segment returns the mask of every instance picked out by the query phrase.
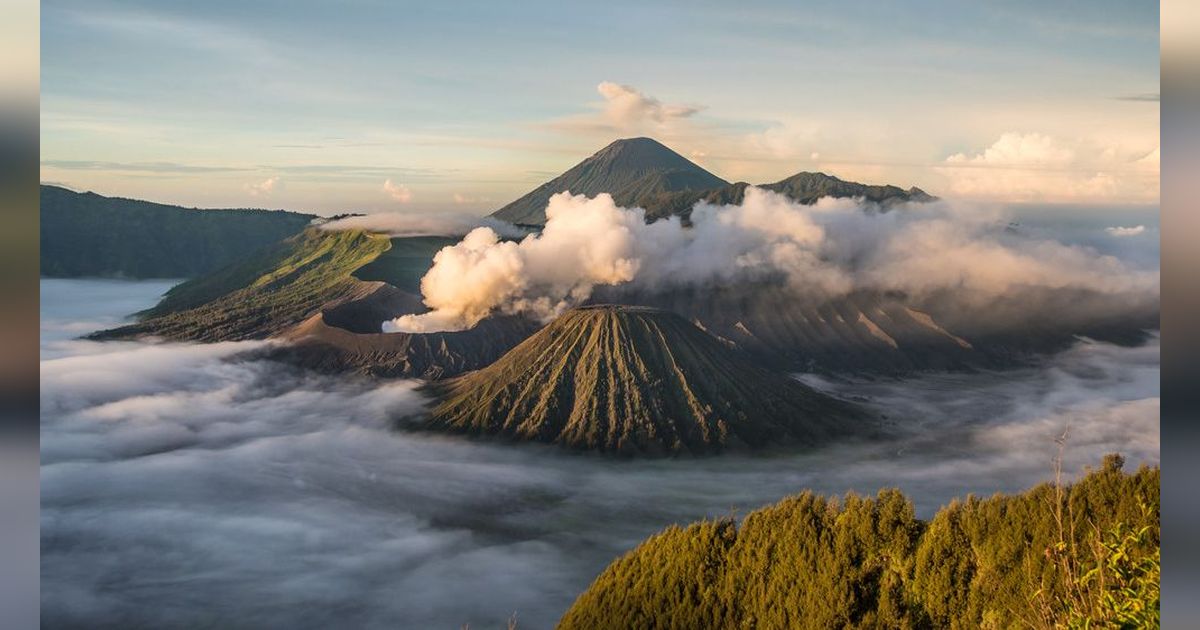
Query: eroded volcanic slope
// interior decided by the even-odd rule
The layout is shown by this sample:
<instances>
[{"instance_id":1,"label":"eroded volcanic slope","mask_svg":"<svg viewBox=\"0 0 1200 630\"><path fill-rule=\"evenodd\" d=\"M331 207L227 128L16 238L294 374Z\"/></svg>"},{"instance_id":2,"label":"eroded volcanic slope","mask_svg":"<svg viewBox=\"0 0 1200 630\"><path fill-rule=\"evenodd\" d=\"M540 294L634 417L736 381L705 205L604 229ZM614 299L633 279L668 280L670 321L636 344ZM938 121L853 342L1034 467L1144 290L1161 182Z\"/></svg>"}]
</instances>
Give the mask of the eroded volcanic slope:
<instances>
[{"instance_id":1,"label":"eroded volcanic slope","mask_svg":"<svg viewBox=\"0 0 1200 630\"><path fill-rule=\"evenodd\" d=\"M418 426L433 430L554 443L574 449L621 454L708 454L739 446L814 445L836 436L861 433L868 424L864 415L853 406L817 392L788 377L766 371L676 314L655 309L598 304L569 311L488 367L434 387L442 399Z\"/></svg>"}]
</instances>

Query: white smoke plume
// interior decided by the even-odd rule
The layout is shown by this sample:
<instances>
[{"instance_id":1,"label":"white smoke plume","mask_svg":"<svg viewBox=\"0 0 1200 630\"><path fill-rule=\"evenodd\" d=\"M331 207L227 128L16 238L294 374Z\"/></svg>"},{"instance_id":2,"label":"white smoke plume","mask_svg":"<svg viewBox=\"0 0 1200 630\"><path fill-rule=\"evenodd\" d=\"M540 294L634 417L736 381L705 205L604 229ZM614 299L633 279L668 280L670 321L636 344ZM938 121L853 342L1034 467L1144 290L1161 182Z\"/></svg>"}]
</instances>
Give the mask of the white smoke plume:
<instances>
[{"instance_id":1,"label":"white smoke plume","mask_svg":"<svg viewBox=\"0 0 1200 630\"><path fill-rule=\"evenodd\" d=\"M802 294L832 297L858 289L897 290L918 296L944 289L961 289L973 295L998 296L1021 287L1082 288L1106 293L1157 292L1158 271L1138 271L1090 248L1025 237L1005 231L1001 212L983 207L966 207L944 202L909 205L886 212L865 209L855 200L826 198L809 207L764 189L748 188L742 205L715 206L701 203L694 208L688 229L675 218L646 224L643 209L618 207L607 193L591 198L561 193L551 198L544 230L518 242L504 241L490 228L477 228L459 243L440 251L422 282L422 292L430 313L403 316L383 324L386 332L430 332L468 328L494 312L524 312L546 320L587 299L596 286L628 284L653 289L675 286L780 279Z\"/></svg>"},{"instance_id":2,"label":"white smoke plume","mask_svg":"<svg viewBox=\"0 0 1200 630\"><path fill-rule=\"evenodd\" d=\"M384 332L430 332L468 328L498 309L510 312L530 312L546 318L586 299L594 286L623 284L636 279L645 261L654 257L657 249L676 250L682 245L685 236L677 222L667 221L646 225L643 210L619 208L606 193L591 199L562 192L552 197L547 208L547 222L542 233L527 236L519 242L501 240L499 234L488 226L474 229L458 244L443 249L434 256L434 265L420 283L425 302L433 311L419 315L406 315L383 324Z\"/></svg>"}]
</instances>

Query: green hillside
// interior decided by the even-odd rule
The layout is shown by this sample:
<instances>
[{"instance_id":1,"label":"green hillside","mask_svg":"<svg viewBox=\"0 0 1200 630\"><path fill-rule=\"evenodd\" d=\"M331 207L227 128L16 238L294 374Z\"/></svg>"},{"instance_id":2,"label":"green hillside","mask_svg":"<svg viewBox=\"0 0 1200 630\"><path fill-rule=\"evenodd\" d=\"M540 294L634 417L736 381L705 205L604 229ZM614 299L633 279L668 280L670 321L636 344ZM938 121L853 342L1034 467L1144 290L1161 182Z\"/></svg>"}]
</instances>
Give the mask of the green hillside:
<instances>
[{"instance_id":1,"label":"green hillside","mask_svg":"<svg viewBox=\"0 0 1200 630\"><path fill-rule=\"evenodd\" d=\"M316 217L292 212L245 209L233 210L202 210L71 191L60 187L43 185L41 189L40 239L41 275L51 277L87 277L172 278L197 276L224 266L258 249L298 233Z\"/></svg>"},{"instance_id":2,"label":"green hillside","mask_svg":"<svg viewBox=\"0 0 1200 630\"><path fill-rule=\"evenodd\" d=\"M423 426L434 430L555 443L569 448L623 454L716 453L728 448L818 444L835 436L861 434L864 416L853 407L819 393L788 377L768 372L677 315L654 309L606 305L581 308L566 312L490 366L444 385L442 401Z\"/></svg>"},{"instance_id":3,"label":"green hillside","mask_svg":"<svg viewBox=\"0 0 1200 630\"><path fill-rule=\"evenodd\" d=\"M99 339L151 335L174 339L217 341L266 338L297 324L319 312L324 305L366 295L375 287L352 277L353 273L389 249L391 243L386 236L357 231L332 231L310 228L298 235L270 247L243 261L179 285L171 290L157 306L142 313L140 322L92 335Z\"/></svg>"},{"instance_id":4,"label":"green hillside","mask_svg":"<svg viewBox=\"0 0 1200 630\"><path fill-rule=\"evenodd\" d=\"M728 519L668 527L610 565L576 601L559 622L560 629L827 628L1041 628L1062 627L1129 628L1158 627L1159 468L1145 468L1127 475L1118 456L1109 456L1101 469L1066 487L1043 484L1023 494L952 502L927 522L916 518L912 503L896 490L883 490L873 499L849 495L843 500L822 498L806 492L750 513L740 524Z\"/></svg>"}]
</instances>

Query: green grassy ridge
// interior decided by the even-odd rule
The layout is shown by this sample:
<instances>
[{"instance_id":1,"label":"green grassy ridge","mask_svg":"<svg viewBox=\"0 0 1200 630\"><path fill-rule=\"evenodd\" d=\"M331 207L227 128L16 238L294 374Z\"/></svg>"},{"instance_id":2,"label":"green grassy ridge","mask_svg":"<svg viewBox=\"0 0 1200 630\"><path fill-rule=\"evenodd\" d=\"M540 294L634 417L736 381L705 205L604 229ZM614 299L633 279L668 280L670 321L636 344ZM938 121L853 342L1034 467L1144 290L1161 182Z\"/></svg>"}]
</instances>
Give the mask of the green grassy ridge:
<instances>
[{"instance_id":1,"label":"green grassy ridge","mask_svg":"<svg viewBox=\"0 0 1200 630\"><path fill-rule=\"evenodd\" d=\"M861 433L864 417L857 409L817 392L789 378L762 369L676 314L652 309L606 305L568 311L488 367L438 387L442 399L423 426L433 430L554 443L572 449L628 455L711 454L733 447L760 448L792 444L813 445L841 435Z\"/></svg>"},{"instance_id":2,"label":"green grassy ridge","mask_svg":"<svg viewBox=\"0 0 1200 630\"><path fill-rule=\"evenodd\" d=\"M1133 562L1155 558L1159 547L1159 468L1144 467L1131 475L1122 472L1120 459L1110 456L1102 467L1063 489L1063 536L1055 520L1056 488L1047 483L1015 496L972 497L946 505L928 522L915 517L912 503L897 490L882 490L874 499L850 495L841 500L803 493L749 513L740 525L728 518L666 528L608 566L560 619L559 629L824 628L998 628L1038 626L1078 617L1080 611L1069 608L1070 590L1080 585L1059 563L1069 556L1081 574L1095 564L1090 541L1119 524L1135 531L1145 527L1145 537L1123 550ZM1125 602L1157 611L1157 588L1147 601ZM1095 617L1103 610L1084 611Z\"/></svg>"},{"instance_id":3,"label":"green grassy ridge","mask_svg":"<svg viewBox=\"0 0 1200 630\"><path fill-rule=\"evenodd\" d=\"M333 231L311 228L246 260L209 275L186 282L171 290L160 304L144 313L138 323L98 333L93 338L115 338L151 335L180 340L220 341L267 338L297 324L318 312L323 305L355 297L363 291L364 284L352 276L353 272L375 259L392 245L386 236L360 231Z\"/></svg>"},{"instance_id":4,"label":"green grassy ridge","mask_svg":"<svg viewBox=\"0 0 1200 630\"><path fill-rule=\"evenodd\" d=\"M40 251L41 275L49 277L100 277L160 278L195 277L233 263L250 252L289 237L303 230L317 216L291 212L255 209L217 209L205 210L71 191L61 187L42 185L40 192Z\"/></svg>"}]
</instances>

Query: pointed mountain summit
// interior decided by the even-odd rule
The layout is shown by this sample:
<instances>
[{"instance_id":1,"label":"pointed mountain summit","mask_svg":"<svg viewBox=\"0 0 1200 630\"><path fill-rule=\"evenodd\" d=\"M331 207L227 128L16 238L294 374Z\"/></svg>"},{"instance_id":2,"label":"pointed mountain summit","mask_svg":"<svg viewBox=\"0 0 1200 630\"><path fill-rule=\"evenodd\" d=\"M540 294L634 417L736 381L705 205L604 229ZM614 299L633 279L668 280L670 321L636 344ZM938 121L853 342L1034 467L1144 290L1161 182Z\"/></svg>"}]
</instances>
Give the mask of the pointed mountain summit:
<instances>
[{"instance_id":1,"label":"pointed mountain summit","mask_svg":"<svg viewBox=\"0 0 1200 630\"><path fill-rule=\"evenodd\" d=\"M636 205L641 198L657 194L693 190L704 190L727 186L728 182L710 173L664 145L650 138L640 137L617 140L564 173L497 211L492 216L511 223L526 225L541 225L545 223L545 209L551 196L564 191L592 196L602 193L611 193L619 205Z\"/></svg>"},{"instance_id":2,"label":"pointed mountain summit","mask_svg":"<svg viewBox=\"0 0 1200 630\"><path fill-rule=\"evenodd\" d=\"M710 454L734 447L758 448L788 445L815 445L836 436L862 433L866 416L854 406L816 391L787 376L769 372L688 321L671 312L642 307L599 305L570 310L489 366L432 388L442 399L418 428L552 443L573 449L628 455Z\"/></svg>"}]
</instances>

